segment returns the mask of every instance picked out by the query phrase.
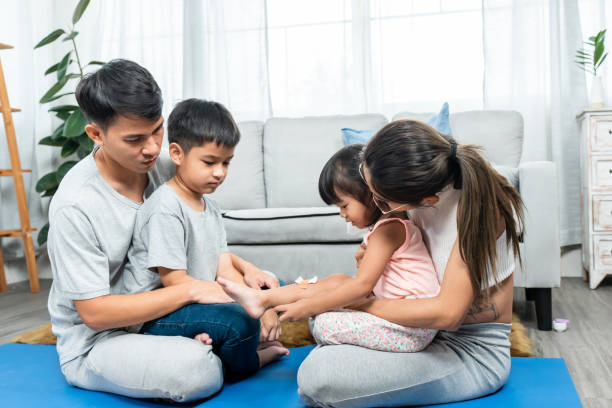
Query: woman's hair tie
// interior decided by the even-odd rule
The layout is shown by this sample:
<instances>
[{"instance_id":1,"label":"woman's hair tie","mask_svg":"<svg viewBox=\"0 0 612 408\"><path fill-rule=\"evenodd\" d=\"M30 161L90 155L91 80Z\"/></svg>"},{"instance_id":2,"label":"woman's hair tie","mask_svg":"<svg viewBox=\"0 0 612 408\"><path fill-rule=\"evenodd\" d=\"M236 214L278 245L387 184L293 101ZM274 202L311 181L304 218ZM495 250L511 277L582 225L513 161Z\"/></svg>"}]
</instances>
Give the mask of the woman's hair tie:
<instances>
[{"instance_id":1,"label":"woman's hair tie","mask_svg":"<svg viewBox=\"0 0 612 408\"><path fill-rule=\"evenodd\" d=\"M457 144L455 141L451 141L450 143L451 151L450 158L455 161L456 160Z\"/></svg>"}]
</instances>

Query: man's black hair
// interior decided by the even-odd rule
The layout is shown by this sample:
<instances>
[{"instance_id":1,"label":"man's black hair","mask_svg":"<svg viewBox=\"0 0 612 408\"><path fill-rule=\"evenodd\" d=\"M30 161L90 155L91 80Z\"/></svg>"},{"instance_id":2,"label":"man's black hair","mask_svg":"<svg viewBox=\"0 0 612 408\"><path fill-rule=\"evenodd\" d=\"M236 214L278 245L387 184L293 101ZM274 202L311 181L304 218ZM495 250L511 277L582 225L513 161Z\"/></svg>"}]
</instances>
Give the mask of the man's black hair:
<instances>
[{"instance_id":1,"label":"man's black hair","mask_svg":"<svg viewBox=\"0 0 612 408\"><path fill-rule=\"evenodd\" d=\"M81 109L88 120L96 124L105 130L111 125L118 115L129 117L135 117L149 120L153 122L158 120L161 116L163 104L161 90L149 71L133 61L122 59L115 59L105 64L95 72L87 75L80 81L76 89L76 99Z\"/></svg>"},{"instance_id":2,"label":"man's black hair","mask_svg":"<svg viewBox=\"0 0 612 408\"><path fill-rule=\"evenodd\" d=\"M203 145L208 142L214 142L218 145L223 145L229 147L235 147L240 139L240 132L230 112L221 103L192 98L183 101L175 106L168 119L168 143L177 143L186 154L192 147Z\"/></svg>"}]
</instances>

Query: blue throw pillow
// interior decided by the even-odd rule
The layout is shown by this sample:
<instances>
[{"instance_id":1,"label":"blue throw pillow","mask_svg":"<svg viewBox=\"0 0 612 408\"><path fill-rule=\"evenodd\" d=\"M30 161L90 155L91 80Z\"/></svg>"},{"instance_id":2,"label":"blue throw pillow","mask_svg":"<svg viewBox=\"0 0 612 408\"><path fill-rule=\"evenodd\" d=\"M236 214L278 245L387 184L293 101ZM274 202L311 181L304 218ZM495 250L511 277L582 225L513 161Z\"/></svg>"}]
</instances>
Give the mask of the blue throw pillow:
<instances>
[{"instance_id":1,"label":"blue throw pillow","mask_svg":"<svg viewBox=\"0 0 612 408\"><path fill-rule=\"evenodd\" d=\"M357 130L349 128L342 128L341 130L345 145L360 144L367 144L368 142L377 131L371 130ZM451 135L451 131L449 121L449 106L446 101L438 114L427 120L427 123L438 130L441 134Z\"/></svg>"}]
</instances>

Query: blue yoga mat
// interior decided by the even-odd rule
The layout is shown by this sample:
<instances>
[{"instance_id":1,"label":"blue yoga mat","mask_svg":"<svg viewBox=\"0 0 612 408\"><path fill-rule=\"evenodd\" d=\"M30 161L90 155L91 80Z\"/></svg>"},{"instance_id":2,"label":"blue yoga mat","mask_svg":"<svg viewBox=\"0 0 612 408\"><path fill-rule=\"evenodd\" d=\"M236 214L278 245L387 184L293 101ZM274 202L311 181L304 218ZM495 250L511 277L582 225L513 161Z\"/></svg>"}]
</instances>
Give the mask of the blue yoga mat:
<instances>
[{"instance_id":1,"label":"blue yoga mat","mask_svg":"<svg viewBox=\"0 0 612 408\"><path fill-rule=\"evenodd\" d=\"M69 386L60 371L55 346L10 344L0 346L0 407L35 407L39 408L60 407L118 407L137 406L160 407L160 404L145 400L139 400L105 393L88 391ZM516 407L559 408L582 407L563 359L525 358L513 358L510 377L505 386L496 393L483 398L443 405L447 407L473 408L480 407ZM297 393L296 375L299 365L311 350L312 346L291 349L291 356L266 367L250 378L234 384L226 384L219 394L194 406L230 408L235 407L305 407Z\"/></svg>"}]
</instances>

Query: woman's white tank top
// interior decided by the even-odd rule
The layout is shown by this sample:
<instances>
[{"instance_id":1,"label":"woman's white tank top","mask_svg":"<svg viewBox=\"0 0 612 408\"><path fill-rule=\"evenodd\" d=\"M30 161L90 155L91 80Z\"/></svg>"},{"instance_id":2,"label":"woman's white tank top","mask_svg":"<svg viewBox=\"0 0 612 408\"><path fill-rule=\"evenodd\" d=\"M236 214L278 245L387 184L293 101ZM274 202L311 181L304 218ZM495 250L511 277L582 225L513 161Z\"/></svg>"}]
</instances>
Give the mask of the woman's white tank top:
<instances>
[{"instance_id":1,"label":"woman's white tank top","mask_svg":"<svg viewBox=\"0 0 612 408\"><path fill-rule=\"evenodd\" d=\"M408 211L410 219L421 228L424 240L430 252L440 284L442 282L446 266L458 235L457 218L457 211L461 190L457 190L447 185L438 195L440 200L434 207L421 207ZM496 243L498 284L515 272L516 260L511 247L507 243L505 233L498 238ZM483 282L483 288L494 286L496 282L491 278L486 286Z\"/></svg>"}]
</instances>

